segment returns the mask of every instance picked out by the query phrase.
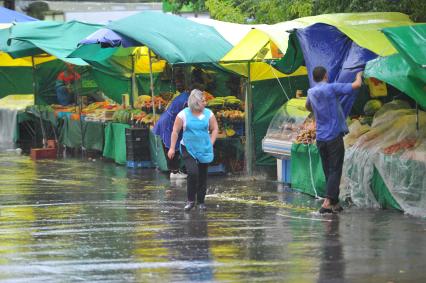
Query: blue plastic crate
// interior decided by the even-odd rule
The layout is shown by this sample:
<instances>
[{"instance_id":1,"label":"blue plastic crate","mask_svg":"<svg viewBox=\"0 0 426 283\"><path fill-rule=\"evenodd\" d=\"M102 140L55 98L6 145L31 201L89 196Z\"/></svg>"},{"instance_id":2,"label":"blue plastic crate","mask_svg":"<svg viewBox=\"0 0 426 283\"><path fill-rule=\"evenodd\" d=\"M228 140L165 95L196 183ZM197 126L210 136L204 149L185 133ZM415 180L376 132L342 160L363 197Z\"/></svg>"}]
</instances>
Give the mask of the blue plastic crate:
<instances>
[{"instance_id":1,"label":"blue plastic crate","mask_svg":"<svg viewBox=\"0 0 426 283\"><path fill-rule=\"evenodd\" d=\"M235 130L236 135L240 136L244 136L245 135L245 131L244 130L245 126L244 122L237 122L239 123L234 123L233 126L234 132Z\"/></svg>"},{"instance_id":2,"label":"blue plastic crate","mask_svg":"<svg viewBox=\"0 0 426 283\"><path fill-rule=\"evenodd\" d=\"M221 162L220 164L214 165L212 165L208 166L208 174L222 174L226 173L225 167Z\"/></svg>"},{"instance_id":3,"label":"blue plastic crate","mask_svg":"<svg viewBox=\"0 0 426 283\"><path fill-rule=\"evenodd\" d=\"M154 166L152 162L150 161L127 161L127 167L132 168L153 168Z\"/></svg>"}]
</instances>

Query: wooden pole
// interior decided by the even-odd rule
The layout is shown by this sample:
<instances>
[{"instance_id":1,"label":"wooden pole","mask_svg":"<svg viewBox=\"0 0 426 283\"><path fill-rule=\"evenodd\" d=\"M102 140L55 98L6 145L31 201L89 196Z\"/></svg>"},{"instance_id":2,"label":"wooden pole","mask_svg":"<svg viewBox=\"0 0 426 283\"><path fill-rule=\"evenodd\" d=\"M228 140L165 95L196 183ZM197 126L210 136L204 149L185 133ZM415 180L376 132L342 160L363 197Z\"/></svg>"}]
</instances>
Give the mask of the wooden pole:
<instances>
[{"instance_id":1,"label":"wooden pole","mask_svg":"<svg viewBox=\"0 0 426 283\"><path fill-rule=\"evenodd\" d=\"M252 90L250 70L250 62L247 62L247 67L248 71L245 98L245 117L246 115L245 124L245 132L246 136L245 147L246 172L247 176L252 176L253 174L254 160L253 156L254 152L253 136L252 123Z\"/></svg>"}]
</instances>

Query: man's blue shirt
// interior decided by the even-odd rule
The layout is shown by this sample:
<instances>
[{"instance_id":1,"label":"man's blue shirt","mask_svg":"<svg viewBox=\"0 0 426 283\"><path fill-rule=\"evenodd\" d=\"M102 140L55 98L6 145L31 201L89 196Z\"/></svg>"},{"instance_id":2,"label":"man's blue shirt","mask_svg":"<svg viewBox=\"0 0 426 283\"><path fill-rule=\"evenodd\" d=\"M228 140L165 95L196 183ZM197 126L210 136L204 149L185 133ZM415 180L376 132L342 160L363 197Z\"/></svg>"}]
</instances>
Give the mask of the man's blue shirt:
<instances>
[{"instance_id":1,"label":"man's blue shirt","mask_svg":"<svg viewBox=\"0 0 426 283\"><path fill-rule=\"evenodd\" d=\"M161 138L166 148L170 148L171 144L171 135L176 117L178 113L186 107L189 96L188 92L184 91L172 101L170 106L167 109L160 117L155 125L153 130L154 134L159 135ZM181 138L181 134L180 134L176 143L177 147L180 143Z\"/></svg>"},{"instance_id":2,"label":"man's blue shirt","mask_svg":"<svg viewBox=\"0 0 426 283\"><path fill-rule=\"evenodd\" d=\"M335 139L338 135L343 134L348 132L348 130L343 112L342 107L339 101L339 96L349 95L353 93L352 84L350 83L331 83L321 82L309 89L307 101L312 107L316 121L316 137L317 141L329 141Z\"/></svg>"}]
</instances>

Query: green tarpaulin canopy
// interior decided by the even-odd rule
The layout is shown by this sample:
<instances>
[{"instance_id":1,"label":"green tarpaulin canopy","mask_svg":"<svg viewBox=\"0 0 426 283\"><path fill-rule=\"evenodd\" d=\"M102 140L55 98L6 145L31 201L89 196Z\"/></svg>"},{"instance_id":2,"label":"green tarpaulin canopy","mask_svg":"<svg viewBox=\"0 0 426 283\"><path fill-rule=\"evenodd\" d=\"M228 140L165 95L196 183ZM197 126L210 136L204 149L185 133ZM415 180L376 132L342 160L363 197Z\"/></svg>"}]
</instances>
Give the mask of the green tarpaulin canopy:
<instances>
[{"instance_id":1,"label":"green tarpaulin canopy","mask_svg":"<svg viewBox=\"0 0 426 283\"><path fill-rule=\"evenodd\" d=\"M36 21L34 22L18 23L10 28L10 34L8 38L6 50L3 50L15 58L45 53L52 55L63 61L66 61L76 65L87 65L87 63L80 59L72 59L67 57L77 46L80 40L81 40L103 26L73 21L63 23L48 21Z\"/></svg>"},{"instance_id":2,"label":"green tarpaulin canopy","mask_svg":"<svg viewBox=\"0 0 426 283\"><path fill-rule=\"evenodd\" d=\"M367 63L365 73L365 77L374 77L394 86L405 93L412 98L421 106L426 109L426 24L421 24L417 25L383 29L383 33L388 37L391 42L398 51L398 54L386 57L378 58Z\"/></svg>"},{"instance_id":3,"label":"green tarpaulin canopy","mask_svg":"<svg viewBox=\"0 0 426 283\"><path fill-rule=\"evenodd\" d=\"M140 43L148 47L171 64L182 64L213 63L218 62L227 52L231 50L232 45L223 38L214 28L194 22L178 16L170 15L160 12L155 12L147 11L112 22L106 27L112 30L123 35L131 38Z\"/></svg>"}]
</instances>

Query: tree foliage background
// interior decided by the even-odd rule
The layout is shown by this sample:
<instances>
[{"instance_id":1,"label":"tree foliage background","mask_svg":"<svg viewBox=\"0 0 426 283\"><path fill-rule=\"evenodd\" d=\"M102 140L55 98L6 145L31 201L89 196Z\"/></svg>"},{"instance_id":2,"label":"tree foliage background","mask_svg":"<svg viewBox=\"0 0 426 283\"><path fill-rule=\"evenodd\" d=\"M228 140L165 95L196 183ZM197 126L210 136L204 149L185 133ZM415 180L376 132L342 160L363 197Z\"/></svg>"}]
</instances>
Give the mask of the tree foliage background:
<instances>
[{"instance_id":1,"label":"tree foliage background","mask_svg":"<svg viewBox=\"0 0 426 283\"><path fill-rule=\"evenodd\" d=\"M231 0L169 0L178 7L184 4L186 5L190 3L199 11L204 9L209 11L212 18L217 20L240 23L262 23L271 24L294 19L300 17L331 13L354 12L401 12L409 15L411 19L417 22L426 22L426 0L327 0Z\"/></svg>"}]
</instances>

